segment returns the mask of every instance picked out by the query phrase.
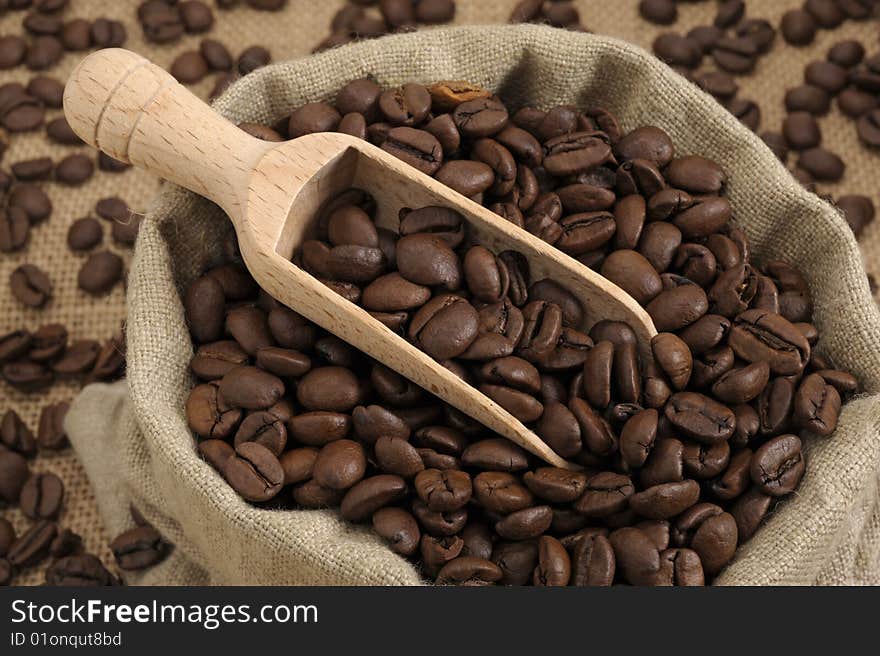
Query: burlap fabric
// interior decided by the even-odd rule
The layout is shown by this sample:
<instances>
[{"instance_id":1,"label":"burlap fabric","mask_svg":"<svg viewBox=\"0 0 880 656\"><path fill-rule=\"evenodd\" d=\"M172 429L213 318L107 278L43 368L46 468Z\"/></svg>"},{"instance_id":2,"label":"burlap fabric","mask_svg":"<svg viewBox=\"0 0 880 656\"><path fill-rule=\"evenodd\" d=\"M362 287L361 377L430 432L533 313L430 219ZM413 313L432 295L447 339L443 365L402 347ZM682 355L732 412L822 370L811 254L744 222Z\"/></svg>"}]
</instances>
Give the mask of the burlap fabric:
<instances>
[{"instance_id":1,"label":"burlap fabric","mask_svg":"<svg viewBox=\"0 0 880 656\"><path fill-rule=\"evenodd\" d=\"M303 102L330 98L348 78L372 74L384 85L465 77L501 93L512 105L601 104L615 112L628 129L651 121L668 131L682 154L698 152L717 160L729 174L729 197L760 258L783 258L801 267L813 290L824 350L837 364L854 372L873 395L848 403L834 440L810 441L807 477L797 496L783 504L718 582L745 584L880 582L880 503L876 492L880 451L880 316L870 296L852 233L831 207L799 187L757 138L708 97L641 50L615 40L530 26L451 29L396 37L265 69L245 79L219 100L216 108L234 121L272 122ZM205 200L176 188L164 192L141 232L129 280L128 339L130 403L121 388L89 388L72 409L69 425L71 437L96 489L100 508L110 527L123 524L131 500L176 544L175 553L163 567L143 574L137 582L204 584L398 584L418 582L417 573L366 530L344 524L334 511L267 511L244 503L211 467L198 458L182 409L192 384L187 369L192 352L178 291L219 256L220 238L229 227L221 211ZM96 413L113 418L102 432L93 425Z\"/></svg>"},{"instance_id":2,"label":"burlap fabric","mask_svg":"<svg viewBox=\"0 0 880 656\"><path fill-rule=\"evenodd\" d=\"M116 332L125 315L125 294L121 286L102 299L93 299L76 289L75 274L84 257L68 251L64 239L70 223L90 212L98 198L117 194L138 211L146 210L158 187L154 178L134 169L123 174L98 173L85 187L73 189L45 185L55 207L51 221L36 228L25 253L0 257L0 334L23 326L32 329L45 322L59 321L70 326L72 338L108 338ZM246 8L215 12L217 21L209 36L226 42L234 54L255 43L266 44L277 62L307 54L325 35L332 16L345 0L291 0L283 14L268 14ZM761 129L778 130L784 115L782 100L786 88L802 83L804 63L823 58L829 47L838 40L857 37L872 51L876 50L876 21L848 22L834 31L820 31L812 46L794 49L778 38L770 55L761 59L754 74L737 78L741 88L739 96L759 101L763 114ZM130 524L124 516L105 528L83 469L72 450L38 458L33 468L59 473L67 488L67 501L60 522L83 535L87 548L113 565L106 544L109 537ZM585 24L597 33L615 36L648 48L658 33L671 29L684 32L696 25L710 23L716 8L715 2L679 3L679 22L670 28L652 25L639 18L636 0L613 2L575 0ZM859 145L852 122L835 111L820 120L826 144L844 157L849 167L841 183L819 186L823 193L866 193L880 206L880 190L876 182L880 166L880 155ZM135 18L137 2L108 2L104 0L72 0L65 16L91 18L105 16L123 21L129 31L126 46L167 67L179 52L197 47L200 36L186 36L176 44L156 45L145 42ZM11 297L5 281L16 266L27 260L35 262L47 271L55 284L54 299L44 311L27 311ZM0 380L0 413L8 407L15 408L35 430L41 407L50 402L72 399L79 389L74 383L56 384L48 395L21 395ZM456 24L505 22L516 0L457 0ZM50 145L41 133L15 135L1 165L7 170L10 162L40 156L59 158L78 149ZM766 18L776 25L784 11L801 5L803 0L746 0L748 16ZM880 277L880 220L868 229L860 242L868 270ZM0 34L20 32L23 12L8 11L0 17ZM80 57L69 53L51 73L63 80ZM26 81L33 75L22 68L0 72L0 81ZM11 519L19 532L31 524L16 510L6 509L0 515ZM43 578L42 568L35 568L17 577L16 583L39 583ZM205 80L193 89L206 98L214 80ZM107 236L104 243L117 251ZM52 110L48 119L60 113ZM128 260L128 252L118 251ZM708 58L705 67L713 68Z\"/></svg>"}]
</instances>

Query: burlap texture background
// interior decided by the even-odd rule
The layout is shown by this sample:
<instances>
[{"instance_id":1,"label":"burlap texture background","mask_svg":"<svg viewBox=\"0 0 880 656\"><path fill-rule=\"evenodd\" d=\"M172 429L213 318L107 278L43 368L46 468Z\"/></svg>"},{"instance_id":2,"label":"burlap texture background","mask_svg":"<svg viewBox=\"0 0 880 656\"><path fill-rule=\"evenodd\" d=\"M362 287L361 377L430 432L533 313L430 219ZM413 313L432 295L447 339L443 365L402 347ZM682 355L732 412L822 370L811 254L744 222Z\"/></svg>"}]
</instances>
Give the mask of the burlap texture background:
<instances>
[{"instance_id":1,"label":"burlap texture background","mask_svg":"<svg viewBox=\"0 0 880 656\"><path fill-rule=\"evenodd\" d=\"M383 86L460 76L494 89L513 105L598 104L613 110L626 130L650 121L668 131L680 154L699 152L719 162L729 175L728 192L737 217L752 239L757 258L782 258L799 266L812 286L823 349L837 364L855 373L871 394L847 405L834 440L810 441L807 478L795 498L782 505L718 582L726 584L790 584L880 582L877 479L880 457L880 315L870 296L853 234L832 208L798 186L764 145L714 101L639 49L614 39L528 27L464 28L406 35L261 70L231 89L215 106L233 121L271 122L302 102L330 98L349 73L359 77L371 73ZM415 584L416 572L365 530L346 525L334 511L270 511L246 504L197 453L182 410L191 386L187 368L192 352L178 293L202 268L217 260L221 235L229 229L223 213L206 200L178 189L167 189L142 228L129 280L128 349L131 403L115 388L88 389L71 410L70 435L96 489L101 511L111 528L126 525L130 499L177 547L164 567L137 576L136 583L238 584ZM96 430L92 418L112 408L118 419L105 431Z\"/></svg>"},{"instance_id":2,"label":"burlap texture background","mask_svg":"<svg viewBox=\"0 0 880 656\"><path fill-rule=\"evenodd\" d=\"M0 256L0 333L23 326L33 329L44 322L57 321L68 324L73 338L107 338L114 334L125 317L124 291L120 285L106 298L94 299L76 289L76 273L84 257L68 251L64 238L71 222L90 213L97 199L117 194L137 210L145 211L158 188L156 180L133 169L123 174L97 173L87 185L73 190L50 184L44 185L56 206L51 221L34 229L29 247L21 254ZM275 15L243 8L232 11L216 11L217 22L210 35L227 43L235 54L255 42L268 45L276 61L306 55L326 34L331 17L344 2L340 0L292 0L283 14ZM807 48L792 48L778 38L771 54L761 59L755 74L738 78L741 97L757 99L763 111L762 129L778 130L785 112L782 102L785 89L800 83L804 64L823 56L832 43L845 38L860 38L872 52L876 47L876 21L859 23L848 22L835 31L820 31L815 42ZM667 28L683 32L695 25L711 22L716 7L713 2L679 4L680 21L671 28L652 26L638 17L636 0L611 3L578 0L583 22L597 33L616 36L649 48L655 36ZM112 564L106 545L109 535L127 527L126 519L106 531L97 510L91 488L75 455L69 451L39 458L34 469L56 471L64 480L69 494L61 522L82 534L88 548ZM880 195L876 181L880 166L880 156L860 146L850 121L835 112L820 120L826 144L844 157L849 167L842 183L820 186L823 193L868 193L880 205ZM126 46L167 66L179 52L196 47L200 37L186 36L178 44L159 46L145 42L135 18L136 1L110 2L103 0L73 0L67 16L93 18L105 16L123 21L129 30ZM34 261L49 273L55 285L55 299L42 311L26 310L11 297L5 282L10 272L23 261ZM18 410L35 430L40 409L48 402L71 399L79 389L74 383L56 384L49 395L32 396L20 395L0 380L0 411L10 406ZM505 22L515 0L458 0L457 24ZM3 167L14 161L47 155L57 159L78 149L49 145L41 133L14 136ZM748 16L765 18L776 24L786 10L801 5L801 0L747 0ZM880 276L880 221L869 228L861 242L868 270ZM0 18L0 34L19 32L23 12L9 12ZM63 80L79 59L69 53L51 73ZM0 81L27 81L32 75L22 68L0 73ZM17 511L3 510L1 515L11 518L20 531L29 524ZM42 570L35 569L18 578L19 583L36 583L42 580ZM214 83L207 79L193 89L204 98ZM339 76L340 81L355 76L355 64L345 60L342 66L351 66L351 73ZM107 226L105 244L115 251ZM871 561L871 554L861 554L856 557Z\"/></svg>"}]
</instances>

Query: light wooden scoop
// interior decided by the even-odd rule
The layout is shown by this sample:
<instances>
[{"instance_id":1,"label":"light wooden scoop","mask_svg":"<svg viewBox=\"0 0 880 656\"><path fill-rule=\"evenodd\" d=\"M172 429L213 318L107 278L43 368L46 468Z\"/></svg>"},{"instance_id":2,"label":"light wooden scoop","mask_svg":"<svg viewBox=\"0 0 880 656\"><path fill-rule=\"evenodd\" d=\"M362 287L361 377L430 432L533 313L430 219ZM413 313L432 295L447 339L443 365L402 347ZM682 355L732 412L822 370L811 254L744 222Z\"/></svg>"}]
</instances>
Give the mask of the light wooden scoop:
<instances>
[{"instance_id":1,"label":"light wooden scoop","mask_svg":"<svg viewBox=\"0 0 880 656\"><path fill-rule=\"evenodd\" d=\"M128 162L211 199L227 213L234 224L244 262L257 282L278 300L498 433L555 466L571 466L508 412L369 315L366 311L342 298L289 260L302 241L310 237L314 217L325 200L352 186L363 189L374 195L379 209L377 224L397 231L399 208L438 205L453 208L463 215L475 240L498 252L512 248L528 258L533 279L550 278L572 292L584 305L588 323L580 328L586 330L599 319L623 320L633 327L645 355L656 332L649 316L629 295L587 267L373 145L345 134L319 133L278 144L257 140L220 116L160 68L136 54L122 49L103 49L85 58L72 73L64 91L64 110L71 127L83 140L118 160Z\"/></svg>"}]
</instances>

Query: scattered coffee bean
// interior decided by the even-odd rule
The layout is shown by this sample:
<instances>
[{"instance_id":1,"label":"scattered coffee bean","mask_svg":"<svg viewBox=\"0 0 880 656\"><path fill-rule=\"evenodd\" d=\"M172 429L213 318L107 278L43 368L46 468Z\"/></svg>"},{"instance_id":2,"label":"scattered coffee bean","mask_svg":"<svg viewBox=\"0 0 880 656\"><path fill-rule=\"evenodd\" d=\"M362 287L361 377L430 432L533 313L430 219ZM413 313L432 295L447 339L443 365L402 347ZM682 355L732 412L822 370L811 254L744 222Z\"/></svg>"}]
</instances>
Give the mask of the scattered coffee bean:
<instances>
[{"instance_id":1,"label":"scattered coffee bean","mask_svg":"<svg viewBox=\"0 0 880 656\"><path fill-rule=\"evenodd\" d=\"M123 278L123 260L117 255L109 251L100 251L89 256L80 269L77 280L79 288L86 292L95 295L103 294L109 291Z\"/></svg>"}]
</instances>

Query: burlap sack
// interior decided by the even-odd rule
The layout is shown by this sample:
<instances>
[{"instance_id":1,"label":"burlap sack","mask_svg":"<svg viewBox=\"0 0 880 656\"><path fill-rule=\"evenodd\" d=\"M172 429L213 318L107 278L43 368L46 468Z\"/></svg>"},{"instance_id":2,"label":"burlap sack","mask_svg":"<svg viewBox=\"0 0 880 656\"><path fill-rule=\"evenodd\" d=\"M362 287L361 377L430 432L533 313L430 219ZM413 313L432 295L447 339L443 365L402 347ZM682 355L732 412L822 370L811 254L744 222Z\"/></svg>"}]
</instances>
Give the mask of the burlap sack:
<instances>
[{"instance_id":1,"label":"burlap sack","mask_svg":"<svg viewBox=\"0 0 880 656\"><path fill-rule=\"evenodd\" d=\"M247 77L219 100L216 107L233 121L272 122L304 102L327 99L350 78L371 74L384 86L411 80L468 79L494 89L514 105L601 104L616 112L626 129L649 122L667 130L681 154L696 152L717 160L729 174L728 190L737 218L751 237L757 258L784 258L800 267L811 284L823 351L839 366L854 372L869 394L847 403L833 439L808 441L808 471L798 493L783 503L717 582L724 584L819 584L880 583L880 500L877 489L880 460L880 317L868 291L857 247L849 229L831 207L800 188L762 143L712 100L640 49L613 39L527 26L457 28L388 38L265 69ZM128 505L133 502L177 547L164 565L132 578L130 582L173 584L418 584L417 572L366 530L343 523L333 511L274 512L255 508L242 501L197 454L182 411L192 383L187 368L192 352L178 292L204 268L218 259L220 238L229 225L220 211L205 200L178 188L166 189L141 230L129 282L128 385L87 387L72 409L66 426L95 488L100 508L111 533L129 526Z\"/></svg>"}]
</instances>

